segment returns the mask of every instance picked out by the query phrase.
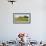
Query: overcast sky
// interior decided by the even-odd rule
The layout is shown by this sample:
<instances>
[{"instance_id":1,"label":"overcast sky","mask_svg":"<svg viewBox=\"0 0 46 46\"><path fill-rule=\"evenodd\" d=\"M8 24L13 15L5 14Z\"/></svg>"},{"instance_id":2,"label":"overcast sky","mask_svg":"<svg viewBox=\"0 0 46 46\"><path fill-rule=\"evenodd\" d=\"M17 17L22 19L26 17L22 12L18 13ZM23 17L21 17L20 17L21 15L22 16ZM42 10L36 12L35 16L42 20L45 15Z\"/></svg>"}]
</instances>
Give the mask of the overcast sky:
<instances>
[{"instance_id":1,"label":"overcast sky","mask_svg":"<svg viewBox=\"0 0 46 46\"><path fill-rule=\"evenodd\" d=\"M24 16L30 16L26 14L27 15L22 15L24 14L20 15L22 14L18 15L13 16L15 17Z\"/></svg>"}]
</instances>

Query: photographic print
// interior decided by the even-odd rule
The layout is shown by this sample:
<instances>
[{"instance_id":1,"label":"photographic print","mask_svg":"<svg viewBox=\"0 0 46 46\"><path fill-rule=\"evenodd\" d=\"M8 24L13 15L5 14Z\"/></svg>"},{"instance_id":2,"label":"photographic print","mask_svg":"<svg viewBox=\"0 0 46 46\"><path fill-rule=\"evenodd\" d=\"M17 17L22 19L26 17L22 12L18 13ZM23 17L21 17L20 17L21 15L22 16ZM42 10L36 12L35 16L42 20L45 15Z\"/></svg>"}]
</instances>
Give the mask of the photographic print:
<instances>
[{"instance_id":1,"label":"photographic print","mask_svg":"<svg viewBox=\"0 0 46 46\"><path fill-rule=\"evenodd\" d=\"M29 13L13 13L13 24L27 24L31 23L31 14Z\"/></svg>"}]
</instances>

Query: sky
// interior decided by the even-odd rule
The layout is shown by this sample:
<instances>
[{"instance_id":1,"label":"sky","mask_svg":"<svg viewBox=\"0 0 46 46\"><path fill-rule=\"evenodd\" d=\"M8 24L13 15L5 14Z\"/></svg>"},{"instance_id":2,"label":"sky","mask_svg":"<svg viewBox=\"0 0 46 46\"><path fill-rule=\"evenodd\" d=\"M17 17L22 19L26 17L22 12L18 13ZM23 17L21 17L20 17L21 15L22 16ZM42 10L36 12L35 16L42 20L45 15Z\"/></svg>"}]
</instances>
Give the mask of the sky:
<instances>
[{"instance_id":1,"label":"sky","mask_svg":"<svg viewBox=\"0 0 46 46\"><path fill-rule=\"evenodd\" d=\"M26 16L22 14L20 15L15 15L14 17L24 16ZM30 15L25 15L28 16Z\"/></svg>"}]
</instances>

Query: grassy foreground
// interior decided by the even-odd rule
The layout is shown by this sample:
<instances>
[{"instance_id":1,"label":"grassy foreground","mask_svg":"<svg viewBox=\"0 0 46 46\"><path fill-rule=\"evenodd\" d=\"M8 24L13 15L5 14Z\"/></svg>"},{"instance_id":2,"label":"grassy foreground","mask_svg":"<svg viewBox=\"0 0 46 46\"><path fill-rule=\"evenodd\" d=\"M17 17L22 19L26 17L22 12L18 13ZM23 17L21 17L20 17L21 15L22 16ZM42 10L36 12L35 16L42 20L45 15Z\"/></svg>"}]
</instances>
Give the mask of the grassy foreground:
<instances>
[{"instance_id":1,"label":"grassy foreground","mask_svg":"<svg viewBox=\"0 0 46 46\"><path fill-rule=\"evenodd\" d=\"M19 22L24 21L28 21L28 16L26 16L20 17L22 16L14 18L17 20L15 21L21 21Z\"/></svg>"}]
</instances>

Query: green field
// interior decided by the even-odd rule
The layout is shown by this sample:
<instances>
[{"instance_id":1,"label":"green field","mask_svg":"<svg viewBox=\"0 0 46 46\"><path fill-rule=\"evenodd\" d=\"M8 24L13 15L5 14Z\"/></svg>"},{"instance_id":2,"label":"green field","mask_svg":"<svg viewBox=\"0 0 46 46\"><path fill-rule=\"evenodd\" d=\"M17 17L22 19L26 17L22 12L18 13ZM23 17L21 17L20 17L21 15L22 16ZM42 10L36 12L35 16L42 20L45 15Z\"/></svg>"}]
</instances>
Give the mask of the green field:
<instances>
[{"instance_id":1,"label":"green field","mask_svg":"<svg viewBox=\"0 0 46 46\"><path fill-rule=\"evenodd\" d=\"M24 17L19 16L21 17L16 17L15 20L21 22L21 21L25 22L26 21L30 21L27 19L30 19L26 16L22 16Z\"/></svg>"}]
</instances>

